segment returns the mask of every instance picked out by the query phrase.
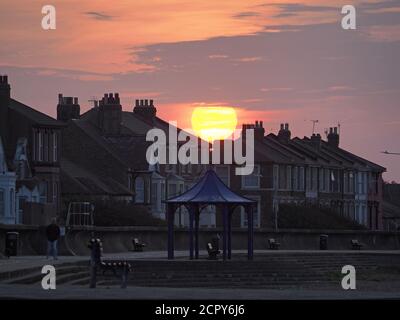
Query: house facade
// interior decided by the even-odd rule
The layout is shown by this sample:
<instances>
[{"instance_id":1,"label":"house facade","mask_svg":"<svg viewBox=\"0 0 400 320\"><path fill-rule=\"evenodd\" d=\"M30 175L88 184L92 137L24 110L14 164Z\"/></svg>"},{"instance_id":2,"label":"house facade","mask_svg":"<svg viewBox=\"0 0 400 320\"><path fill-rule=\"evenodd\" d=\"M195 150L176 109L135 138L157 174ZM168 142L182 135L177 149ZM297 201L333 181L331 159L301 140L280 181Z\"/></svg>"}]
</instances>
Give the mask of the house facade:
<instances>
[{"instance_id":1,"label":"house facade","mask_svg":"<svg viewBox=\"0 0 400 320\"><path fill-rule=\"evenodd\" d=\"M254 218L254 226L259 227L276 227L275 221L281 204L291 204L300 205L311 204L332 209L348 219L353 220L372 230L382 229L382 175L384 168L349 152L339 147L339 134L337 128L330 128L326 141L316 134L310 137L298 138L291 138L291 133L288 124L282 124L278 134L265 134L262 121L256 123L244 125L243 129L251 128L255 130L255 168L252 174L248 176L234 176L234 165L229 169L225 169L224 178L234 191L258 201L259 205ZM247 223L245 214L236 214L233 221L236 226L245 227Z\"/></svg>"},{"instance_id":2,"label":"house facade","mask_svg":"<svg viewBox=\"0 0 400 320\"><path fill-rule=\"evenodd\" d=\"M37 219L27 219L38 224L47 223L51 217L59 215L60 199L60 180L59 169L61 123L46 115L16 100L11 98L11 89L7 76L0 76L0 135L2 139L3 168L7 167L10 175L14 175L14 186L8 195L3 196L5 205L3 206L11 209L8 218L3 218L3 223L14 224L24 223L24 216L32 216L31 207L27 203L39 203L35 210L42 216Z\"/></svg>"}]
</instances>

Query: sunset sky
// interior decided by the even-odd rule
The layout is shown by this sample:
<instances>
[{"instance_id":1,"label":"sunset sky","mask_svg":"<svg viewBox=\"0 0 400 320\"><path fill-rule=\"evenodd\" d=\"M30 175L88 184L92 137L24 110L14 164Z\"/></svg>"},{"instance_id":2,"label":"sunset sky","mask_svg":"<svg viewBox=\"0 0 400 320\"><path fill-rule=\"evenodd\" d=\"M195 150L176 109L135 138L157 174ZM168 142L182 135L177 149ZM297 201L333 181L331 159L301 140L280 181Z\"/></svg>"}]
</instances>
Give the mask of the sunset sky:
<instances>
[{"instance_id":1,"label":"sunset sky","mask_svg":"<svg viewBox=\"0 0 400 320\"><path fill-rule=\"evenodd\" d=\"M100 98L105 92L120 92L124 110L132 110L135 99L154 99L159 116L167 120L176 120L181 128L190 127L190 114L195 106L219 105L235 107L238 112L239 124L263 119L266 132L277 132L280 122L288 122L293 136L311 135L313 119L319 119L316 130L323 135L326 128L341 124L341 147L386 167L389 171L383 176L387 181L400 181L400 156L383 155L380 151L400 152L400 0L334 0L230 1L214 0L190 1L169 0L93 1L86 0L43 1L2 0L0 14L0 74L8 74L14 98L55 117L58 93L79 97L82 111L89 110L91 97ZM357 8L357 30L342 30L341 25L341 7L351 3ZM57 29L46 31L41 28L42 8L46 4L54 5L57 11Z\"/></svg>"}]
</instances>

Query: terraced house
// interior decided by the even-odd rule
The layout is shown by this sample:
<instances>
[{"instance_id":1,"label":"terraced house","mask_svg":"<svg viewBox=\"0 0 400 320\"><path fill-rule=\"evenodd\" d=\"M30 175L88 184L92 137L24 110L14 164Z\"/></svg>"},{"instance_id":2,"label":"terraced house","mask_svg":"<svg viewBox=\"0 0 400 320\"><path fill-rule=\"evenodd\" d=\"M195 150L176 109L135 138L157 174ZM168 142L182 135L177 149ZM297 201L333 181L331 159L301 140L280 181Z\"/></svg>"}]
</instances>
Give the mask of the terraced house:
<instances>
[{"instance_id":1,"label":"terraced house","mask_svg":"<svg viewBox=\"0 0 400 320\"><path fill-rule=\"evenodd\" d=\"M0 180L4 182L0 188L0 223L13 224L19 223L32 224L40 224L47 223L51 217L60 214L60 174L61 130L63 124L23 103L11 98L11 89L7 76L0 76L0 135L1 139L0 148L0 159L1 165Z\"/></svg>"},{"instance_id":2,"label":"terraced house","mask_svg":"<svg viewBox=\"0 0 400 320\"><path fill-rule=\"evenodd\" d=\"M384 168L349 152L339 147L339 135L337 127L330 128L326 141L318 134L302 138L292 138L288 124L282 124L277 135L272 133L265 135L262 121L243 125L243 129L250 128L255 129L255 168L252 175L240 177L234 175L234 168L225 168L224 178L229 184L232 189L258 201L259 205L255 217L255 226L262 227L270 227L274 225L275 214L281 204L290 204L301 205L312 204L333 209L338 213L371 229L382 229L382 175ZM236 218L236 226L246 226L247 222L245 216L241 213L240 218Z\"/></svg>"},{"instance_id":3,"label":"terraced house","mask_svg":"<svg viewBox=\"0 0 400 320\"><path fill-rule=\"evenodd\" d=\"M165 219L164 200L189 189L205 171L208 165L149 165L146 159L146 151L151 142L146 141L146 133L153 128L158 128L164 131L168 137L169 124L157 116L157 110L153 100L136 100L129 111L123 111L118 93L107 93L86 112L81 114L78 98L59 95L56 120L10 97L10 86L5 75L0 80L0 169L0 223L44 223L52 215L61 215L71 201L119 201L141 204L149 207L155 217ZM333 209L338 213L371 229L382 229L382 174L386 169L339 147L340 138L338 128L330 128L325 141L318 133L304 138L292 137L288 124L282 124L278 134L265 133L262 120L251 124L244 124L243 129L254 129L255 142L254 147L255 166L252 175L240 176L235 174L235 165L213 165L214 169L224 183L238 193L256 200L258 204L254 217L255 228L273 227L281 204L312 204ZM221 224L220 217L213 207L205 207L207 213L201 215L200 226L212 228ZM246 215L238 209L234 213L232 222L234 227L247 227ZM176 225L188 226L188 213L182 208L176 212Z\"/></svg>"}]
</instances>

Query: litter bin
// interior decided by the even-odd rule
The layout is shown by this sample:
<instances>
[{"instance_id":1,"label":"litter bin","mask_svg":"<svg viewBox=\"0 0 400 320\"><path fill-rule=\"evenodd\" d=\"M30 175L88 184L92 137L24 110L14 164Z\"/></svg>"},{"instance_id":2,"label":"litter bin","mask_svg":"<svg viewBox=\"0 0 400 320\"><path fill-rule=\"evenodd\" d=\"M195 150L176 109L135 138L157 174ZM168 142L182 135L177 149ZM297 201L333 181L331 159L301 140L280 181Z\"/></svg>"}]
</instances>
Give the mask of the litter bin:
<instances>
[{"instance_id":1,"label":"litter bin","mask_svg":"<svg viewBox=\"0 0 400 320\"><path fill-rule=\"evenodd\" d=\"M328 246L328 235L320 235L320 250L327 250Z\"/></svg>"},{"instance_id":2,"label":"litter bin","mask_svg":"<svg viewBox=\"0 0 400 320\"><path fill-rule=\"evenodd\" d=\"M7 257L13 256L17 256L18 248L18 243L19 233L17 232L8 232L6 233L5 242L5 253Z\"/></svg>"}]
</instances>

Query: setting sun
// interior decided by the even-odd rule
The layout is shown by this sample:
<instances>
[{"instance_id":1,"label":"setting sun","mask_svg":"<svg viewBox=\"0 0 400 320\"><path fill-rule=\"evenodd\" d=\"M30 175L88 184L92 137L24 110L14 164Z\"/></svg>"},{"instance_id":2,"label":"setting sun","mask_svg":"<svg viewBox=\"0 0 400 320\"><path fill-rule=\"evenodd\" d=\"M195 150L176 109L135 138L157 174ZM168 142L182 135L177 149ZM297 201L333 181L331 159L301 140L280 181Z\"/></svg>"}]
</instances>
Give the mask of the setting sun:
<instances>
[{"instance_id":1,"label":"setting sun","mask_svg":"<svg viewBox=\"0 0 400 320\"><path fill-rule=\"evenodd\" d=\"M193 111L191 119L192 124L192 128L199 137L207 141L220 140L228 138L234 131L236 127L237 123L237 117L235 109L231 107L226 107L208 106L206 107L196 107Z\"/></svg>"}]
</instances>

